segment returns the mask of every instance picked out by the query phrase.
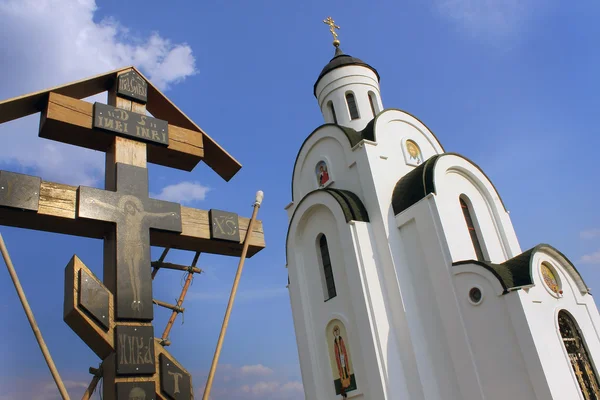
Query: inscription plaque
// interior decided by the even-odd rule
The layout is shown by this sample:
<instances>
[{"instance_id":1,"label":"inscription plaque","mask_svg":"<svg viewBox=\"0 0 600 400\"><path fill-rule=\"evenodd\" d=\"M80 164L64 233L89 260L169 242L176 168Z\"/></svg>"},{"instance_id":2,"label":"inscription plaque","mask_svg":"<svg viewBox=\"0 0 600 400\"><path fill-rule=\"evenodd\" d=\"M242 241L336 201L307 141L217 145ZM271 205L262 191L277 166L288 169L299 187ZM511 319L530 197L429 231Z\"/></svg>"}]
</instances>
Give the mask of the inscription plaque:
<instances>
[{"instance_id":1,"label":"inscription plaque","mask_svg":"<svg viewBox=\"0 0 600 400\"><path fill-rule=\"evenodd\" d=\"M148 198L148 169L117 163L116 174L117 192L85 187L80 187L78 191L78 217L116 223L116 239L112 244L116 246L116 267L115 276L116 318L120 320L140 320L149 321L153 319L152 287L151 270L150 237L149 228L181 232L181 205ZM108 238L104 246L111 245Z\"/></svg>"},{"instance_id":2,"label":"inscription plaque","mask_svg":"<svg viewBox=\"0 0 600 400\"><path fill-rule=\"evenodd\" d=\"M159 358L160 378L160 383L161 391L168 399L175 400L186 400L192 398L192 389L191 376L184 370L180 368L164 354L160 354Z\"/></svg>"},{"instance_id":3,"label":"inscription plaque","mask_svg":"<svg viewBox=\"0 0 600 400\"><path fill-rule=\"evenodd\" d=\"M79 272L79 305L97 322L103 330L107 331L109 328L109 294L107 289L85 271L82 268Z\"/></svg>"},{"instance_id":4,"label":"inscription plaque","mask_svg":"<svg viewBox=\"0 0 600 400\"><path fill-rule=\"evenodd\" d=\"M240 237L238 215L235 213L212 209L208 212L210 213L211 229L211 238L231 241L239 243L240 241Z\"/></svg>"},{"instance_id":5,"label":"inscription plaque","mask_svg":"<svg viewBox=\"0 0 600 400\"><path fill-rule=\"evenodd\" d=\"M117 400L156 400L155 391L155 386L154 382L116 382L117 396Z\"/></svg>"},{"instance_id":6,"label":"inscription plaque","mask_svg":"<svg viewBox=\"0 0 600 400\"><path fill-rule=\"evenodd\" d=\"M167 146L169 145L168 128L168 122L131 111L128 111L104 104L96 102L93 108L93 128L95 128L117 134L132 139Z\"/></svg>"},{"instance_id":7,"label":"inscription plaque","mask_svg":"<svg viewBox=\"0 0 600 400\"><path fill-rule=\"evenodd\" d=\"M38 211L39 201L39 197L41 182L41 178L27 175L4 171L0 171L0 206L3 206L34 211Z\"/></svg>"},{"instance_id":8,"label":"inscription plaque","mask_svg":"<svg viewBox=\"0 0 600 400\"><path fill-rule=\"evenodd\" d=\"M134 71L129 71L129 72L119 75L118 80L117 90L117 94L130 99L143 103L147 103L147 91L148 85L146 81L138 74Z\"/></svg>"},{"instance_id":9,"label":"inscription plaque","mask_svg":"<svg viewBox=\"0 0 600 400\"><path fill-rule=\"evenodd\" d=\"M155 371L154 346L154 333L153 326L133 326L117 325L115 332L116 358L116 375L138 375L153 374Z\"/></svg>"}]
</instances>

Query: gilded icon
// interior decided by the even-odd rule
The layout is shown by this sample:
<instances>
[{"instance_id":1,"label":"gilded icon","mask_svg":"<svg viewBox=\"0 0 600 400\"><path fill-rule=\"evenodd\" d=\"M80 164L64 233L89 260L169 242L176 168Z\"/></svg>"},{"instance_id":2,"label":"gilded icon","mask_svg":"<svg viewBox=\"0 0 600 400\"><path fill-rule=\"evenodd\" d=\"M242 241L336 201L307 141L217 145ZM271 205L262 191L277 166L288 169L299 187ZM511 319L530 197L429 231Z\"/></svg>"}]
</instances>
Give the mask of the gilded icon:
<instances>
[{"instance_id":1,"label":"gilded icon","mask_svg":"<svg viewBox=\"0 0 600 400\"><path fill-rule=\"evenodd\" d=\"M345 327L341 321L337 320L332 320L327 327L327 340L329 348L329 353L330 357L336 395L341 395L346 397L347 392L357 389L356 383L350 351L347 334Z\"/></svg>"},{"instance_id":2,"label":"gilded icon","mask_svg":"<svg viewBox=\"0 0 600 400\"><path fill-rule=\"evenodd\" d=\"M325 161L321 161L317 164L316 169L316 174L317 180L319 187L321 187L325 185L330 179L330 177L327 165Z\"/></svg>"},{"instance_id":3,"label":"gilded icon","mask_svg":"<svg viewBox=\"0 0 600 400\"><path fill-rule=\"evenodd\" d=\"M560 290L559 284L554 272L545 262L541 264L541 270L543 279L548 288L553 292L558 294Z\"/></svg>"},{"instance_id":4,"label":"gilded icon","mask_svg":"<svg viewBox=\"0 0 600 400\"><path fill-rule=\"evenodd\" d=\"M423 156L420 148L417 143L412 140L406 140L405 145L407 156L407 163L413 165L420 165L423 161Z\"/></svg>"}]
</instances>

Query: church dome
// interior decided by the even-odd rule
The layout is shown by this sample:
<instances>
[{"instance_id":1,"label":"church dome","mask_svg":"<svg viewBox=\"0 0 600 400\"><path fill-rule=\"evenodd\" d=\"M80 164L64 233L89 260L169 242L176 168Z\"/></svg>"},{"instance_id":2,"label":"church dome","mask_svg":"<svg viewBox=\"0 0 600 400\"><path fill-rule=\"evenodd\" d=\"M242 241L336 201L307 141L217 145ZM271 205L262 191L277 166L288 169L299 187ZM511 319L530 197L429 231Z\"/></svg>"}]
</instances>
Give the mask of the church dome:
<instances>
[{"instance_id":1,"label":"church dome","mask_svg":"<svg viewBox=\"0 0 600 400\"><path fill-rule=\"evenodd\" d=\"M378 82L380 81L380 77L376 69L366 63L360 59L343 53L343 52L339 46L336 46L336 49L334 57L330 61L322 70L314 85L314 95L317 96L317 86L320 80L327 74L335 69L347 66L360 66L368 68L374 72L377 77Z\"/></svg>"}]
</instances>

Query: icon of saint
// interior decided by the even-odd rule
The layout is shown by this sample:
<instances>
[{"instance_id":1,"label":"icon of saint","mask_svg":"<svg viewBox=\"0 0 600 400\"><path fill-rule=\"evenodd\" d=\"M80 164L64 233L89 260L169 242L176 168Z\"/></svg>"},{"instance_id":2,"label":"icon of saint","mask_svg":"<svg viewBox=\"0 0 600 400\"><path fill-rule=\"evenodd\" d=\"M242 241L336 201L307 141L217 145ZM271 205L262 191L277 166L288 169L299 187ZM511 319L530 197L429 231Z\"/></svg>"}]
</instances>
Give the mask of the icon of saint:
<instances>
[{"instance_id":1,"label":"icon of saint","mask_svg":"<svg viewBox=\"0 0 600 400\"><path fill-rule=\"evenodd\" d=\"M329 180L330 179L327 166L325 162L324 163L323 161L318 164L317 169L317 178L319 186L322 186L326 184Z\"/></svg>"},{"instance_id":2,"label":"icon of saint","mask_svg":"<svg viewBox=\"0 0 600 400\"><path fill-rule=\"evenodd\" d=\"M410 161L417 164L418 165L423 162L423 158L419 147L415 142L411 140L407 140L406 143L406 148L408 152L409 156L409 161Z\"/></svg>"},{"instance_id":3,"label":"icon of saint","mask_svg":"<svg viewBox=\"0 0 600 400\"><path fill-rule=\"evenodd\" d=\"M334 339L334 349L336 361L338 372L340 378L342 393L345 393L347 388L349 388L351 384L350 372L349 359L345 343L343 339L340 334L340 330L339 326L335 325L333 329Z\"/></svg>"}]
</instances>

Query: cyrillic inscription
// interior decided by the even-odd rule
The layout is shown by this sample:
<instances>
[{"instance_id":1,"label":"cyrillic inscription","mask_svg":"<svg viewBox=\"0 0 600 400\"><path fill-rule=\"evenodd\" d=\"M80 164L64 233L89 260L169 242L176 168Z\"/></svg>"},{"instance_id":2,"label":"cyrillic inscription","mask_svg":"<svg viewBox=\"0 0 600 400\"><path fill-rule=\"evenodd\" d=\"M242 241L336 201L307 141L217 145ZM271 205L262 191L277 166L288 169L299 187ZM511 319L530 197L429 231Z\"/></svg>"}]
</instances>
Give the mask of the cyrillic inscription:
<instances>
[{"instance_id":1,"label":"cyrillic inscription","mask_svg":"<svg viewBox=\"0 0 600 400\"><path fill-rule=\"evenodd\" d=\"M168 122L131 111L128 111L97 102L95 102L93 112L93 127L99 129L115 133L130 138L142 141L150 142L168 146L169 142L168 135Z\"/></svg>"},{"instance_id":2,"label":"cyrillic inscription","mask_svg":"<svg viewBox=\"0 0 600 400\"><path fill-rule=\"evenodd\" d=\"M143 103L147 103L147 91L148 85L146 81L138 74L134 71L129 71L129 72L119 75L118 80L117 93L123 96Z\"/></svg>"},{"instance_id":3,"label":"cyrillic inscription","mask_svg":"<svg viewBox=\"0 0 600 400\"><path fill-rule=\"evenodd\" d=\"M239 225L238 220L238 215L234 213L211 209L210 211L211 227L211 238L220 239L239 243L240 241Z\"/></svg>"},{"instance_id":4,"label":"cyrillic inscription","mask_svg":"<svg viewBox=\"0 0 600 400\"><path fill-rule=\"evenodd\" d=\"M153 374L155 371L153 326L128 326L118 325L116 328L116 351L117 375L130 375Z\"/></svg>"}]
</instances>

